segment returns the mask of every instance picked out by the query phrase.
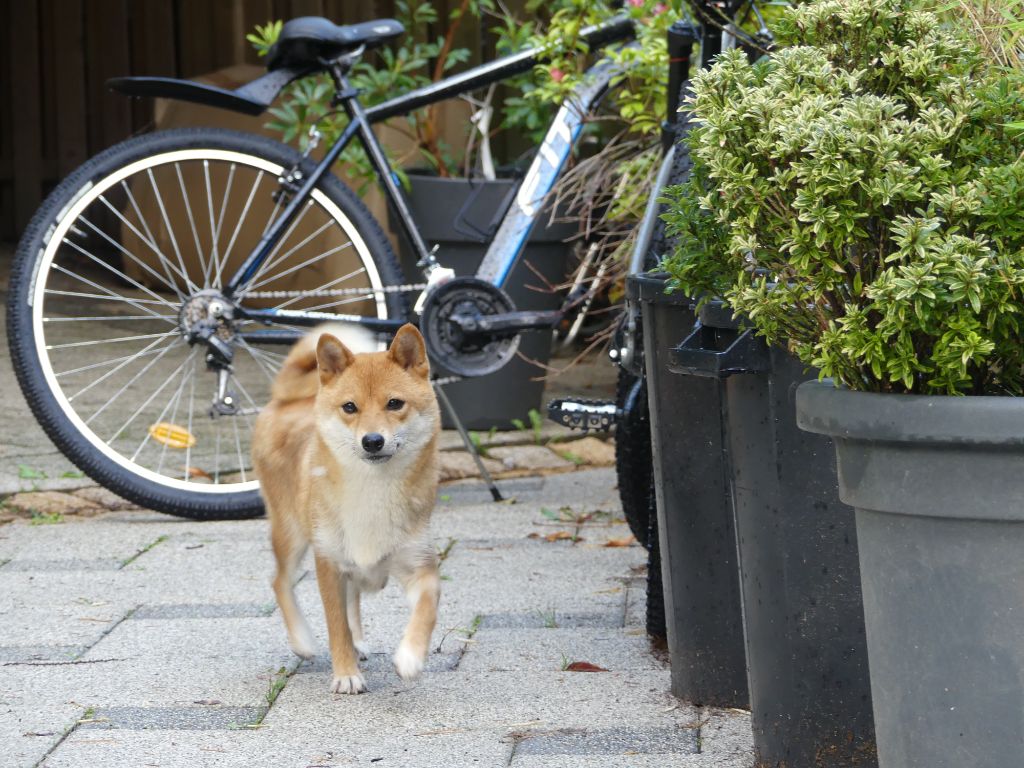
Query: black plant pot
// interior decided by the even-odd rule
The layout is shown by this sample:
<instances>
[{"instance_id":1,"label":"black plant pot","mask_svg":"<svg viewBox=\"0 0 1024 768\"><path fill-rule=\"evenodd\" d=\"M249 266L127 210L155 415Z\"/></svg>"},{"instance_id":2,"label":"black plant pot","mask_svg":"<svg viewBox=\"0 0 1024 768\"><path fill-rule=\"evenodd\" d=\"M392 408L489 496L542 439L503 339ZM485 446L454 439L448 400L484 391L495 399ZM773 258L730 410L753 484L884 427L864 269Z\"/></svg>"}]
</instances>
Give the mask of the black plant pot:
<instances>
[{"instance_id":1,"label":"black plant pot","mask_svg":"<svg viewBox=\"0 0 1024 768\"><path fill-rule=\"evenodd\" d=\"M628 296L641 305L657 511L657 546L660 559L673 694L694 703L725 707L747 708L748 696L734 524L725 457L720 382L676 375L668 369L669 351L691 332L694 318L690 300L678 294L665 294L665 275L636 275L627 279Z\"/></svg>"},{"instance_id":2,"label":"black plant pot","mask_svg":"<svg viewBox=\"0 0 1024 768\"><path fill-rule=\"evenodd\" d=\"M939 397L861 393L837 388L826 382L808 382L799 387L797 402L800 427L835 439L841 499L855 507L880 764L885 768L1004 768L1024 763L1024 416L1024 399L1008 397Z\"/></svg>"},{"instance_id":3,"label":"black plant pot","mask_svg":"<svg viewBox=\"0 0 1024 768\"><path fill-rule=\"evenodd\" d=\"M460 178L442 178L411 174L407 201L424 240L429 244L439 246L437 256L442 265L454 269L458 276L474 275L492 238L493 230L518 187L519 181L511 179L484 180ZM545 365L550 359L552 335L544 330L522 334L518 355L497 373L446 385L445 390L465 425L473 429L512 429L511 419L528 421L530 409L540 409L544 383L539 378L545 375L544 369L526 360ZM518 309L553 310L560 306L562 296L545 288L546 284L557 285L564 282L571 245L564 241L575 233L574 226L563 224L546 226L546 215L542 213L519 262L504 287ZM403 237L399 237L399 257L404 275L411 282L418 282L421 275L414 255ZM443 366L432 362L434 371L441 376L451 375ZM443 419L445 429L453 426L444 412ZM392 229L399 229L393 220Z\"/></svg>"},{"instance_id":4,"label":"black plant pot","mask_svg":"<svg viewBox=\"0 0 1024 768\"><path fill-rule=\"evenodd\" d=\"M702 308L695 332L673 353L673 367L680 372L724 382L723 414L735 512L756 765L768 768L833 768L876 765L874 735L854 512L839 501L833 448L827 438L802 432L796 427L795 390L808 377L805 367L783 349L768 347L750 331L740 331L729 310L714 302Z\"/></svg>"}]
</instances>

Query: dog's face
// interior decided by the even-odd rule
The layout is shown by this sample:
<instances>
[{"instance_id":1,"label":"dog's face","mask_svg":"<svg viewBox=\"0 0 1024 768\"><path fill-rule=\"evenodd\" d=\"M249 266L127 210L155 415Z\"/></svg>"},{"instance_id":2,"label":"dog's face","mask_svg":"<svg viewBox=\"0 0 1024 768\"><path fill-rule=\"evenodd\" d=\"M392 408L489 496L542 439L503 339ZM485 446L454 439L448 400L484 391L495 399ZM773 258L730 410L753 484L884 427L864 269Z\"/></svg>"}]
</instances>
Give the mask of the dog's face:
<instances>
[{"instance_id":1,"label":"dog's face","mask_svg":"<svg viewBox=\"0 0 1024 768\"><path fill-rule=\"evenodd\" d=\"M331 451L342 464L362 463L379 466L401 456L413 460L434 435L439 425L439 412L435 396L429 381L429 368L423 338L413 325L405 325L400 329L387 352L352 354L338 338L326 333L320 337L317 347L320 388L316 399L317 427Z\"/></svg>"}]
</instances>

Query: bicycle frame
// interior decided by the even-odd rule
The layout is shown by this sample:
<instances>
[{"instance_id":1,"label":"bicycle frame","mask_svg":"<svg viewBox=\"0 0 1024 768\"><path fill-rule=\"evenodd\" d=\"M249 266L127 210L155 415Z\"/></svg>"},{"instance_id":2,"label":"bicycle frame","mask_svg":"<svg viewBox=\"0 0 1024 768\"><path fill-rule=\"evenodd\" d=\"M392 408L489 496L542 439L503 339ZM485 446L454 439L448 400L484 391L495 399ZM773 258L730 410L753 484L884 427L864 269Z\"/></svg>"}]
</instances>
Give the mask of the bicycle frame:
<instances>
[{"instance_id":1,"label":"bicycle frame","mask_svg":"<svg viewBox=\"0 0 1024 768\"><path fill-rule=\"evenodd\" d=\"M341 103L349 119L347 127L310 174L304 178L276 220L223 289L229 298L243 291L269 257L276 244L303 207L317 183L331 167L354 137L361 143L403 230L423 266L434 263L433 255L420 234L384 152L372 129L373 124L458 95L469 92L529 70L544 57L541 50L531 49L479 66L365 110L359 102L357 89L352 88L346 76L353 60L335 61L329 70L336 85L335 103ZM486 252L476 276L501 288L518 260L546 198L564 166L583 125L584 117L605 93L616 71L609 61L603 59L588 69L582 83L559 109L512 203ZM357 315L238 307L245 318L271 324L280 320L296 326L311 326L328 321L357 323L376 331L393 332L408 320L404 318L382 319ZM633 22L627 17L620 17L582 31L581 36L594 48L633 37ZM264 343L291 343L296 337L292 332L257 334Z\"/></svg>"}]
</instances>

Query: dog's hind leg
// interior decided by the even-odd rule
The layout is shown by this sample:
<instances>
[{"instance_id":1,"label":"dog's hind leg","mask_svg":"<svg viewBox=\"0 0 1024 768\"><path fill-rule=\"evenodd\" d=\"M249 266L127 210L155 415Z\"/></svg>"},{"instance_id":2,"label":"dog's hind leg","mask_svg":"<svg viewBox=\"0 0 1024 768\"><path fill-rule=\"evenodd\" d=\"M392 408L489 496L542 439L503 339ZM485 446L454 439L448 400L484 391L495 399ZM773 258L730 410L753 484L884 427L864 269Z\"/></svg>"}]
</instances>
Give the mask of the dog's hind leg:
<instances>
[{"instance_id":1,"label":"dog's hind leg","mask_svg":"<svg viewBox=\"0 0 1024 768\"><path fill-rule=\"evenodd\" d=\"M271 515L272 527L271 536L277 567L273 582L273 589L286 626L289 645L295 654L306 659L311 658L315 652L315 643L309 626L296 601L294 589L296 578L296 572L309 545L301 534L281 520Z\"/></svg>"},{"instance_id":2,"label":"dog's hind leg","mask_svg":"<svg viewBox=\"0 0 1024 768\"><path fill-rule=\"evenodd\" d=\"M358 587L352 579L346 579L346 606L348 622L352 636L353 644L359 655L359 659L367 659L368 647L364 637L361 615L361 607L360 603L361 593Z\"/></svg>"},{"instance_id":3,"label":"dog's hind leg","mask_svg":"<svg viewBox=\"0 0 1024 768\"><path fill-rule=\"evenodd\" d=\"M440 595L440 580L436 562L432 562L420 566L402 579L408 601L412 607L412 614L393 659L396 671L403 680L412 680L418 677L422 672L429 649L430 639L436 623L437 611Z\"/></svg>"}]
</instances>

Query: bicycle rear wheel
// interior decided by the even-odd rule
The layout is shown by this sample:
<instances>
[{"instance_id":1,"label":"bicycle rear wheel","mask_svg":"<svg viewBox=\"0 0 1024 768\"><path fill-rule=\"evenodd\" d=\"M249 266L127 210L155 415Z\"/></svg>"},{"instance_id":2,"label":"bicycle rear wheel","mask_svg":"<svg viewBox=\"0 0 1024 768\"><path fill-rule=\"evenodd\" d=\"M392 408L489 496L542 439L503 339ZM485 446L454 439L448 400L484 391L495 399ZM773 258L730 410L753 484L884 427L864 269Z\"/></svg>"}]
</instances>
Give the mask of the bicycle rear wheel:
<instances>
[{"instance_id":1,"label":"bicycle rear wheel","mask_svg":"<svg viewBox=\"0 0 1024 768\"><path fill-rule=\"evenodd\" d=\"M186 333L192 315L218 293L284 207L279 179L298 163L306 174L313 167L292 149L262 137L216 129L184 129L129 139L88 161L55 189L30 223L18 247L9 285L8 338L16 376L32 411L54 443L89 477L133 502L171 514L200 519L250 517L264 511L249 459L252 425L287 349L260 345L242 335L262 327L241 318L217 332L235 352L228 384L236 407L232 414L212 410L217 375L206 368L206 346L187 342ZM391 318L405 315L403 295L383 290L402 283L401 272L386 236L360 201L333 176L327 176L288 227L263 266L229 303L235 306L316 310Z\"/></svg>"}]
</instances>

